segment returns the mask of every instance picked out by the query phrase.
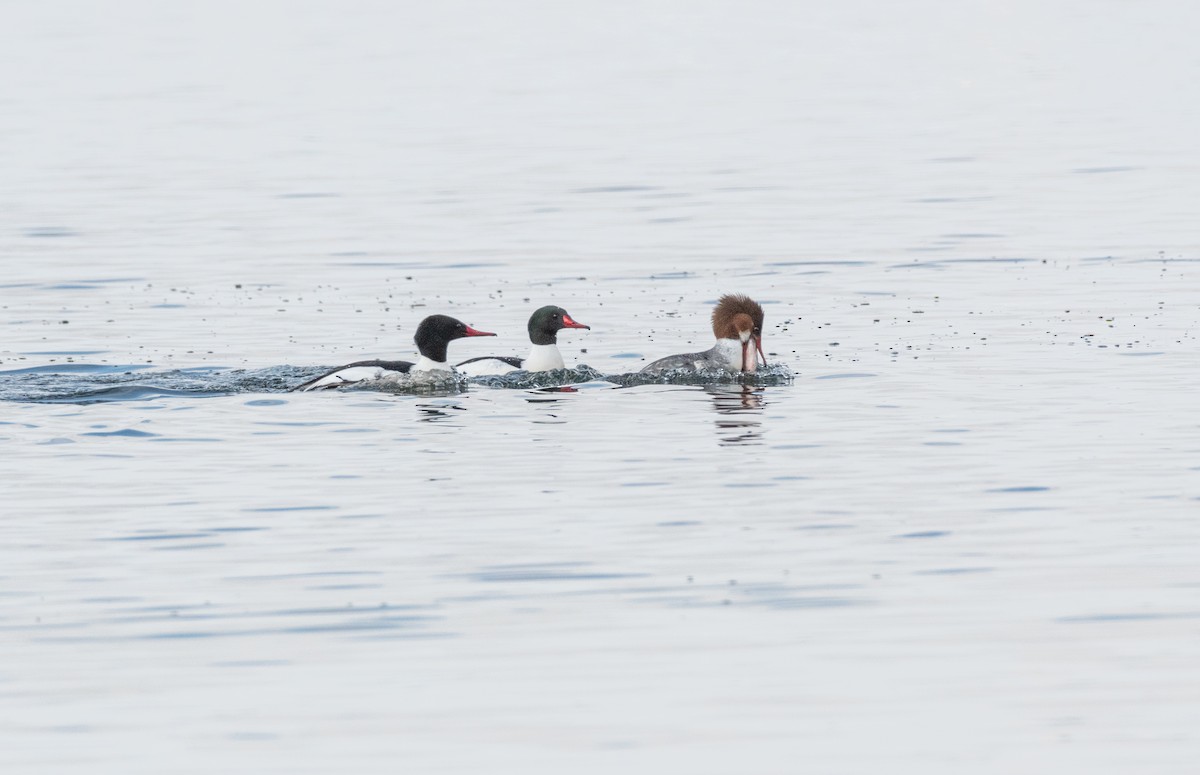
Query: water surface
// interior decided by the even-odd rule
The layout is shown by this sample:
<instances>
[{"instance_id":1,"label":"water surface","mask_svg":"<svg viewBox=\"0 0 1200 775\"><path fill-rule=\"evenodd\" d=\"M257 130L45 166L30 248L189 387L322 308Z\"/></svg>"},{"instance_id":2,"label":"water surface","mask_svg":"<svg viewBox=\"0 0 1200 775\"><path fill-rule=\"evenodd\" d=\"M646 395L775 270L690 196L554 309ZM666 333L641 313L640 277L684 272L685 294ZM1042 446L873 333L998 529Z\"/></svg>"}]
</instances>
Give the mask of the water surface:
<instances>
[{"instance_id":1,"label":"water surface","mask_svg":"<svg viewBox=\"0 0 1200 775\"><path fill-rule=\"evenodd\" d=\"M0 30L0 136L5 137L0 230L0 709L7 721L0 770L16 772L617 772L1015 772L1191 772L1196 758L1200 437L1195 400L1200 243L1195 229L1197 108L1194 7L1184 4L977 8L867 2L820 9L782 4L335 4L178 7L135 3L14 6ZM593 327L559 337L574 376L560 381L479 381L442 391L287 393L319 368L364 358L411 357L415 323L441 311L502 336L453 343L451 355L524 354L528 312L554 302ZM652 384L620 377L665 354L707 348L711 303L734 290L765 304L767 356L795 378L747 384Z\"/></svg>"}]
</instances>

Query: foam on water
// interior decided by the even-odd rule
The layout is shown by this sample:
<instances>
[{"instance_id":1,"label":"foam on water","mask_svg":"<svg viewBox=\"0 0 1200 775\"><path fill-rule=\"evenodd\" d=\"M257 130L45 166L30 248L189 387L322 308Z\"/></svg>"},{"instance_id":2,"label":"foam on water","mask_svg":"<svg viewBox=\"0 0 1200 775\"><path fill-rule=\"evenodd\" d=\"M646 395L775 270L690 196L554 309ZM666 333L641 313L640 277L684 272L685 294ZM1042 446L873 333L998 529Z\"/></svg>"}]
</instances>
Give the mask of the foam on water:
<instances>
[{"instance_id":1,"label":"foam on water","mask_svg":"<svg viewBox=\"0 0 1200 775\"><path fill-rule=\"evenodd\" d=\"M487 387L524 389L543 388L584 383L607 379L601 372L586 365L581 365L576 367L539 372L530 372L519 370L500 375L481 375L470 379L471 384Z\"/></svg>"},{"instance_id":2,"label":"foam on water","mask_svg":"<svg viewBox=\"0 0 1200 775\"><path fill-rule=\"evenodd\" d=\"M353 384L339 390L421 395L429 394L438 395L457 393L466 390L470 384L468 378L456 372L436 370L425 372L419 372L404 374L389 374L379 379L365 380Z\"/></svg>"},{"instance_id":3,"label":"foam on water","mask_svg":"<svg viewBox=\"0 0 1200 775\"><path fill-rule=\"evenodd\" d=\"M610 375L603 377L607 381L627 387L641 385L665 384L674 385L740 385L761 387L770 386L782 386L792 384L796 376L788 366L777 361L752 372L736 372L718 369L688 370L684 369L672 370L652 374L639 372Z\"/></svg>"}]
</instances>

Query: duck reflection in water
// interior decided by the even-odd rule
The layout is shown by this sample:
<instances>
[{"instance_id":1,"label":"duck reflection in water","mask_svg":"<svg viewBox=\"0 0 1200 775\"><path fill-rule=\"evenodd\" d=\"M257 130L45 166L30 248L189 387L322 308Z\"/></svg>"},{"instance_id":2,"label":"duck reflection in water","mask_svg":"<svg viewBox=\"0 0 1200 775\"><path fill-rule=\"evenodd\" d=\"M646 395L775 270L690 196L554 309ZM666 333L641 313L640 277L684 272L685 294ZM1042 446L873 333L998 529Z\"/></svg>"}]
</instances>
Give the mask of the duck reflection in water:
<instances>
[{"instance_id":1,"label":"duck reflection in water","mask_svg":"<svg viewBox=\"0 0 1200 775\"><path fill-rule=\"evenodd\" d=\"M557 386L551 387L539 388L530 392L530 396L525 399L531 403L558 403L567 399L552 396L555 394L571 394L579 392L578 389L570 386Z\"/></svg>"},{"instance_id":2,"label":"duck reflection in water","mask_svg":"<svg viewBox=\"0 0 1200 775\"><path fill-rule=\"evenodd\" d=\"M562 404L570 399L566 394L574 394L579 392L576 388L568 386L541 388L530 392L525 400L541 409L543 413L543 418L531 420L535 424L564 424L565 420L561 419L555 410Z\"/></svg>"},{"instance_id":3,"label":"duck reflection in water","mask_svg":"<svg viewBox=\"0 0 1200 775\"><path fill-rule=\"evenodd\" d=\"M420 413L419 421L424 422L437 422L455 418L454 411L462 412L466 412L466 407L456 403L439 403L437 404L417 404L417 408Z\"/></svg>"},{"instance_id":4,"label":"duck reflection in water","mask_svg":"<svg viewBox=\"0 0 1200 775\"><path fill-rule=\"evenodd\" d=\"M765 403L765 388L745 385L716 385L703 388L712 398L714 408L719 415L716 421L720 445L724 445L761 443L763 433L760 416Z\"/></svg>"}]
</instances>

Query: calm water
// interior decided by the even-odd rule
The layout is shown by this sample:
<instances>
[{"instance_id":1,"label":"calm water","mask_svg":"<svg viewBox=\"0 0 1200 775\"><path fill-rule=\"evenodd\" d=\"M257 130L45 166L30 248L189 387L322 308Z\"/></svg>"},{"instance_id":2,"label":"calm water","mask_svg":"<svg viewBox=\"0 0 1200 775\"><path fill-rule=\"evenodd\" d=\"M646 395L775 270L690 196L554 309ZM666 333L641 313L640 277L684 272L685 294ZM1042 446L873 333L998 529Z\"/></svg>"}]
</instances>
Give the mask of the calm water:
<instances>
[{"instance_id":1,"label":"calm water","mask_svg":"<svg viewBox=\"0 0 1200 775\"><path fill-rule=\"evenodd\" d=\"M0 35L0 770L7 772L938 772L1192 772L1200 752L1200 553L1200 418L1196 413L1200 280L1197 5L1017 2L989 8L867 2L812 9L783 3L205 4L126 3L27 4L4 9ZM420 317L444 311L502 336L453 343L450 355L524 354L528 312L556 302L593 328L561 335L572 391L513 381L429 392L286 393L321 367L369 357L409 357ZM620 376L661 355L706 347L712 300L733 290L765 303L767 356L795 376L748 385L642 384Z\"/></svg>"}]
</instances>

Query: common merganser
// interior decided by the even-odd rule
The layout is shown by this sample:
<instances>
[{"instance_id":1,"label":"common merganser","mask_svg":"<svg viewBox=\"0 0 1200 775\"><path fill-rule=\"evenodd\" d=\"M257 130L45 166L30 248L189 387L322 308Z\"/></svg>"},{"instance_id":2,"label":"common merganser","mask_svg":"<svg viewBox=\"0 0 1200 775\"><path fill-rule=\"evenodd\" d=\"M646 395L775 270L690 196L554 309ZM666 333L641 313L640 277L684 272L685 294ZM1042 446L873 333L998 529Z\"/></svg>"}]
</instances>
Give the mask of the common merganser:
<instances>
[{"instance_id":1,"label":"common merganser","mask_svg":"<svg viewBox=\"0 0 1200 775\"><path fill-rule=\"evenodd\" d=\"M674 370L692 371L719 370L754 372L758 365L758 356L762 356L762 364L766 366L766 358L762 348L762 331L764 316L763 308L747 296L739 294L728 294L721 297L712 314L712 328L717 341L708 351L668 356L655 361L641 369L641 373L661 373Z\"/></svg>"},{"instance_id":2,"label":"common merganser","mask_svg":"<svg viewBox=\"0 0 1200 775\"><path fill-rule=\"evenodd\" d=\"M334 388L369 380L381 379L390 376L423 372L443 371L451 373L455 370L447 361L447 347L449 342L458 338L478 336L493 336L497 334L477 330L454 318L444 315L433 315L425 318L418 326L414 337L420 356L416 363L405 361L368 360L351 363L328 372L296 387L293 391L307 391Z\"/></svg>"},{"instance_id":3,"label":"common merganser","mask_svg":"<svg viewBox=\"0 0 1200 775\"><path fill-rule=\"evenodd\" d=\"M529 319L527 329L533 346L527 358L500 356L486 356L469 359L455 365L457 369L470 376L503 374L522 369L529 372L539 372L565 368L564 361L557 347L557 333L564 328L585 329L591 330L589 326L574 321L565 309L555 306L545 306L536 310Z\"/></svg>"}]
</instances>

